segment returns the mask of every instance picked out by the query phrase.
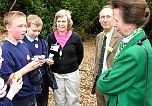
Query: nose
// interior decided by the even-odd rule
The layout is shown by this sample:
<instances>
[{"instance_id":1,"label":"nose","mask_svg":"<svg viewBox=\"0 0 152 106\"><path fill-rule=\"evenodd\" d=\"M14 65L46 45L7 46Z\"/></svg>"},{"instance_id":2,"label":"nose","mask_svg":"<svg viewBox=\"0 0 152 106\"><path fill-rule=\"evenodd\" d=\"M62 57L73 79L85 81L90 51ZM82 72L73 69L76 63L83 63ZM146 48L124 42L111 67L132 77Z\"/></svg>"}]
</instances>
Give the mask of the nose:
<instances>
[{"instance_id":1,"label":"nose","mask_svg":"<svg viewBox=\"0 0 152 106\"><path fill-rule=\"evenodd\" d=\"M116 23L115 25L114 23L113 27L117 27Z\"/></svg>"},{"instance_id":2,"label":"nose","mask_svg":"<svg viewBox=\"0 0 152 106\"><path fill-rule=\"evenodd\" d=\"M26 25L22 27L22 31L25 32L27 31L27 26Z\"/></svg>"},{"instance_id":3,"label":"nose","mask_svg":"<svg viewBox=\"0 0 152 106\"><path fill-rule=\"evenodd\" d=\"M63 22L60 22L60 25L63 25Z\"/></svg>"},{"instance_id":4,"label":"nose","mask_svg":"<svg viewBox=\"0 0 152 106\"><path fill-rule=\"evenodd\" d=\"M107 19L108 18L104 17L104 21L107 21Z\"/></svg>"},{"instance_id":5,"label":"nose","mask_svg":"<svg viewBox=\"0 0 152 106\"><path fill-rule=\"evenodd\" d=\"M38 35L41 33L38 31L35 32L37 36Z\"/></svg>"}]
</instances>

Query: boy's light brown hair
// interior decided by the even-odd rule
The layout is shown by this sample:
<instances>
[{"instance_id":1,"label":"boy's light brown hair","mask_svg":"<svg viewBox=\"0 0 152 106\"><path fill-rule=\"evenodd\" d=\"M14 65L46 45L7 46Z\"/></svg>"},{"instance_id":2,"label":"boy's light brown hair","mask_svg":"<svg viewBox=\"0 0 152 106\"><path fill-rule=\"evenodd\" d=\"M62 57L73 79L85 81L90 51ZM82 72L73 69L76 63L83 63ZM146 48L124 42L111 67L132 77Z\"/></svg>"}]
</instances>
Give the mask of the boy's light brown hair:
<instances>
[{"instance_id":1,"label":"boy's light brown hair","mask_svg":"<svg viewBox=\"0 0 152 106\"><path fill-rule=\"evenodd\" d=\"M43 24L42 20L38 15L30 14L32 15L28 15L27 20L27 27L29 27L33 24L37 26L37 27L41 26L42 28Z\"/></svg>"},{"instance_id":2,"label":"boy's light brown hair","mask_svg":"<svg viewBox=\"0 0 152 106\"><path fill-rule=\"evenodd\" d=\"M24 17L26 18L26 16L23 12L17 11L11 11L7 12L4 16L4 20L3 21L4 27L7 25L12 24L12 21L17 18Z\"/></svg>"}]
</instances>

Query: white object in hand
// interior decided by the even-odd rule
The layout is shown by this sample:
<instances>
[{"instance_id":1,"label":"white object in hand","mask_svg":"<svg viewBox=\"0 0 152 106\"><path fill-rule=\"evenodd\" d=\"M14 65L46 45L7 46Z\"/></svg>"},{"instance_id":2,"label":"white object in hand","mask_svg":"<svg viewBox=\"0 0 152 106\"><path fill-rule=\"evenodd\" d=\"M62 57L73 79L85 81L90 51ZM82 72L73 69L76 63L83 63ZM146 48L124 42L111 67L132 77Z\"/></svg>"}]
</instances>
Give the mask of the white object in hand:
<instances>
[{"instance_id":1,"label":"white object in hand","mask_svg":"<svg viewBox=\"0 0 152 106\"><path fill-rule=\"evenodd\" d=\"M54 54L50 53L49 56L49 58L53 60Z\"/></svg>"}]
</instances>

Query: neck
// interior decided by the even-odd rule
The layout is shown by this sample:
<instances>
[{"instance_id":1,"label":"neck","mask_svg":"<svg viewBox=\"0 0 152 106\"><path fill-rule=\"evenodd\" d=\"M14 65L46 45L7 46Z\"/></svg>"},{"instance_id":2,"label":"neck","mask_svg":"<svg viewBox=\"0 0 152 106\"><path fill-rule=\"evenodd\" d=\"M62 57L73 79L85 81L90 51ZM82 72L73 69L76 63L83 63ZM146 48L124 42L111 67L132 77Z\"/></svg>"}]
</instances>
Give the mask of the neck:
<instances>
[{"instance_id":1,"label":"neck","mask_svg":"<svg viewBox=\"0 0 152 106\"><path fill-rule=\"evenodd\" d=\"M106 29L104 29L104 32L107 33L111 31L113 27L110 28Z\"/></svg>"},{"instance_id":2,"label":"neck","mask_svg":"<svg viewBox=\"0 0 152 106\"><path fill-rule=\"evenodd\" d=\"M27 35L34 40L38 37Z\"/></svg>"},{"instance_id":3,"label":"neck","mask_svg":"<svg viewBox=\"0 0 152 106\"><path fill-rule=\"evenodd\" d=\"M125 36L128 36L136 29L138 28L134 25L131 25L130 28L129 27L125 34Z\"/></svg>"},{"instance_id":4,"label":"neck","mask_svg":"<svg viewBox=\"0 0 152 106\"><path fill-rule=\"evenodd\" d=\"M56 32L60 35L66 35L68 33L66 32Z\"/></svg>"}]
</instances>

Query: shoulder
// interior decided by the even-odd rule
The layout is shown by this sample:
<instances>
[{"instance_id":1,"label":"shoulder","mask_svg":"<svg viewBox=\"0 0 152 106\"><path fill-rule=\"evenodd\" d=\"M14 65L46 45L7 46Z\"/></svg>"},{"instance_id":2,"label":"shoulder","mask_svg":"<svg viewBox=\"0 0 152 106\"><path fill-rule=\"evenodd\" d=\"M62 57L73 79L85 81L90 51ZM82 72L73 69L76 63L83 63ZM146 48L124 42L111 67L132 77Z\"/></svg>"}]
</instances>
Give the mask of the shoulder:
<instances>
[{"instance_id":1,"label":"shoulder","mask_svg":"<svg viewBox=\"0 0 152 106\"><path fill-rule=\"evenodd\" d=\"M9 51L9 50L14 48L14 47L9 41L5 40L5 41L1 47L4 53L4 51Z\"/></svg>"},{"instance_id":2,"label":"shoulder","mask_svg":"<svg viewBox=\"0 0 152 106\"><path fill-rule=\"evenodd\" d=\"M49 33L46 37L46 40L47 42L51 40L51 39L54 40L55 40L54 32Z\"/></svg>"},{"instance_id":3,"label":"shoulder","mask_svg":"<svg viewBox=\"0 0 152 106\"><path fill-rule=\"evenodd\" d=\"M101 32L99 33L98 33L96 37L98 38L104 36L104 34L105 33Z\"/></svg>"},{"instance_id":4,"label":"shoulder","mask_svg":"<svg viewBox=\"0 0 152 106\"><path fill-rule=\"evenodd\" d=\"M74 38L83 40L82 39L82 37L76 32L72 32L72 35L70 35Z\"/></svg>"},{"instance_id":5,"label":"shoulder","mask_svg":"<svg viewBox=\"0 0 152 106\"><path fill-rule=\"evenodd\" d=\"M50 38L50 37L54 36L54 32L50 32L52 33L49 33L46 37Z\"/></svg>"},{"instance_id":6,"label":"shoulder","mask_svg":"<svg viewBox=\"0 0 152 106\"><path fill-rule=\"evenodd\" d=\"M131 57L135 59L135 60L139 60L142 59L145 54L145 52L144 48L138 45L134 45L130 47L124 52L124 56L127 57Z\"/></svg>"},{"instance_id":7,"label":"shoulder","mask_svg":"<svg viewBox=\"0 0 152 106\"><path fill-rule=\"evenodd\" d=\"M101 31L98 35L97 33L96 40L102 39L104 35L103 31L102 33Z\"/></svg>"},{"instance_id":8,"label":"shoulder","mask_svg":"<svg viewBox=\"0 0 152 106\"><path fill-rule=\"evenodd\" d=\"M74 37L78 37L79 39L80 35L76 32L72 32L72 36Z\"/></svg>"}]
</instances>

